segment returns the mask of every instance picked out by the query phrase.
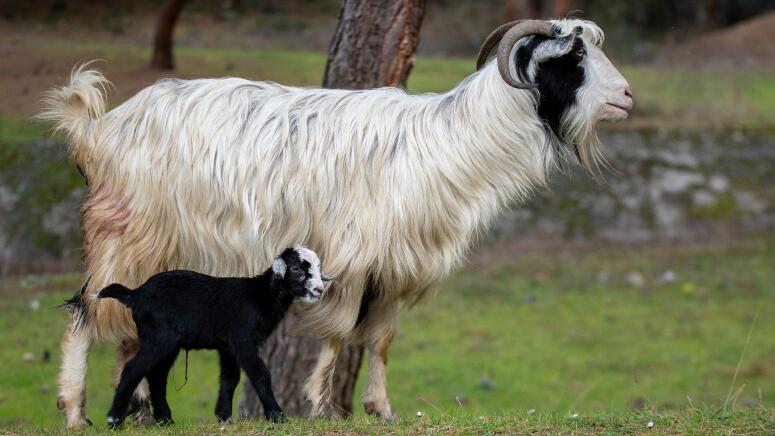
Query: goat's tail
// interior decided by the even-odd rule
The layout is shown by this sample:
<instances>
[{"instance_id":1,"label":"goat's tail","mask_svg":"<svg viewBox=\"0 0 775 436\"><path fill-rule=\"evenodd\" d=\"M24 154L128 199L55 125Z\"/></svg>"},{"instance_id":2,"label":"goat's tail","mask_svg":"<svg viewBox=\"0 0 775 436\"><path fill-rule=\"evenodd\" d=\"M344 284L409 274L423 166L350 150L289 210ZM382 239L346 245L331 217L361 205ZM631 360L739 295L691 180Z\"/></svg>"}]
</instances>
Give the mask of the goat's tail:
<instances>
[{"instance_id":1,"label":"goat's tail","mask_svg":"<svg viewBox=\"0 0 775 436\"><path fill-rule=\"evenodd\" d=\"M99 71L87 68L90 63L85 63L74 67L67 86L48 91L43 100L44 111L36 117L53 123L55 131L66 131L69 137L74 160L78 163L82 161L84 150L88 144L92 122L102 116L105 112L106 89L112 85Z\"/></svg>"},{"instance_id":2,"label":"goat's tail","mask_svg":"<svg viewBox=\"0 0 775 436\"><path fill-rule=\"evenodd\" d=\"M125 305L129 306L131 303L132 290L118 283L114 283L106 287L99 292L98 298L113 298L118 300Z\"/></svg>"}]
</instances>

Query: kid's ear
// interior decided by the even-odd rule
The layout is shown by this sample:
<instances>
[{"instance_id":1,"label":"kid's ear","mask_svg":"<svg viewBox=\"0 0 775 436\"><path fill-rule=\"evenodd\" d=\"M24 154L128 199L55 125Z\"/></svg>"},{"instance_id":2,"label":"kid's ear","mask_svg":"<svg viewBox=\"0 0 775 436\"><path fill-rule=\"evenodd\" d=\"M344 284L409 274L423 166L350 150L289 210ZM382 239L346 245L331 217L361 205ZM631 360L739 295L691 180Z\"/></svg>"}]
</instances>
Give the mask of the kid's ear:
<instances>
[{"instance_id":1,"label":"kid's ear","mask_svg":"<svg viewBox=\"0 0 775 436\"><path fill-rule=\"evenodd\" d=\"M272 266L273 273L283 279L286 271L286 264L283 259L278 257L273 261Z\"/></svg>"}]
</instances>

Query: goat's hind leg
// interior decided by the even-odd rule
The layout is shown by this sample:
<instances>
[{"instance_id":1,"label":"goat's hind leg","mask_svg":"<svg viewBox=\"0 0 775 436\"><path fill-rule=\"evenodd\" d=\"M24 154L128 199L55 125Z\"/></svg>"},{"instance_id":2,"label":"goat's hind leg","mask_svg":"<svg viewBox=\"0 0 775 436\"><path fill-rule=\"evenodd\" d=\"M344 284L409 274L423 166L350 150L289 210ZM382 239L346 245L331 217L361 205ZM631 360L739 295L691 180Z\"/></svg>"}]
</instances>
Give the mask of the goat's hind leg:
<instances>
[{"instance_id":1,"label":"goat's hind leg","mask_svg":"<svg viewBox=\"0 0 775 436\"><path fill-rule=\"evenodd\" d=\"M142 380L152 369L158 365L161 356L146 350L141 346L137 354L124 365L121 375L108 416L108 425L112 428L120 426L123 422L127 414L129 404L136 388Z\"/></svg>"},{"instance_id":2,"label":"goat's hind leg","mask_svg":"<svg viewBox=\"0 0 775 436\"><path fill-rule=\"evenodd\" d=\"M216 403L215 414L220 421L228 421L232 414L232 405L234 393L240 379L240 367L236 357L227 351L223 350L219 350L220 370L220 380L219 395Z\"/></svg>"},{"instance_id":3,"label":"goat's hind leg","mask_svg":"<svg viewBox=\"0 0 775 436\"><path fill-rule=\"evenodd\" d=\"M85 404L86 378L88 355L93 340L89 331L82 326L78 326L77 313L71 317L71 322L65 333L61 346L63 354L61 368L58 378L59 392L57 403L58 410L66 410L66 425L68 429L81 428L92 424L86 415Z\"/></svg>"},{"instance_id":4,"label":"goat's hind leg","mask_svg":"<svg viewBox=\"0 0 775 436\"><path fill-rule=\"evenodd\" d=\"M148 426L155 424L156 422L150 410L149 397L149 385L146 380L142 380L138 385L131 399L128 409L127 415L134 415L134 419L139 425ZM115 382L116 386L118 385L124 365L136 354L139 348L139 343L137 339L124 338L116 348Z\"/></svg>"}]
</instances>

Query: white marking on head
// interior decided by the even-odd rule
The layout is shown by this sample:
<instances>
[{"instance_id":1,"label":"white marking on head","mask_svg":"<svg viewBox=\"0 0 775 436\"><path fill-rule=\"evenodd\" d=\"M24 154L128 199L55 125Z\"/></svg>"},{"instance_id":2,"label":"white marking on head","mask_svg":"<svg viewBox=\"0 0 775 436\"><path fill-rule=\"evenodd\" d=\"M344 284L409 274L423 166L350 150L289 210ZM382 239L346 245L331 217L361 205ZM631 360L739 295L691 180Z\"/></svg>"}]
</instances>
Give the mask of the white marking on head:
<instances>
[{"instance_id":1,"label":"white marking on head","mask_svg":"<svg viewBox=\"0 0 775 436\"><path fill-rule=\"evenodd\" d=\"M281 275L279 276L283 277L285 276L286 268L287 268L286 264L282 258L278 257L279 258L275 258L272 264L272 269L274 274Z\"/></svg>"},{"instance_id":2,"label":"white marking on head","mask_svg":"<svg viewBox=\"0 0 775 436\"><path fill-rule=\"evenodd\" d=\"M583 166L590 170L604 162L597 147L598 142L596 128L600 120L621 120L626 118L633 104L632 94L628 83L603 52L601 48L604 40L604 32L595 24L587 20L569 19L567 20L551 20L552 24L557 31L555 37L539 44L534 50L526 70L528 80L534 83L541 63L552 58L564 55L570 52L572 44L565 45L562 43L580 27L582 32L577 37L583 41L586 53L579 64L584 69L584 80L576 91L575 103L565 111L560 121L559 135L566 144L577 145ZM518 45L529 43L530 38L524 38ZM515 66L513 58L510 65Z\"/></svg>"},{"instance_id":3,"label":"white marking on head","mask_svg":"<svg viewBox=\"0 0 775 436\"><path fill-rule=\"evenodd\" d=\"M573 122L565 121L564 124L593 124L603 119L617 120L627 118L627 114L633 103L628 82L621 74L603 52L604 32L595 24L585 20L570 19L572 20L552 20L553 25L560 29L560 36L569 35L577 26L583 29L581 36L587 53L580 65L585 69L585 80L577 93L577 103L574 110L569 111L569 115L584 119ZM577 134L579 130L589 130L576 128Z\"/></svg>"},{"instance_id":4,"label":"white marking on head","mask_svg":"<svg viewBox=\"0 0 775 436\"><path fill-rule=\"evenodd\" d=\"M321 262L317 254L308 248L303 246L294 246L294 250L298 253L300 259L307 261L310 265L308 272L309 276L304 286L309 293L301 299L306 302L313 302L318 300L321 298L325 288L321 274Z\"/></svg>"}]
</instances>

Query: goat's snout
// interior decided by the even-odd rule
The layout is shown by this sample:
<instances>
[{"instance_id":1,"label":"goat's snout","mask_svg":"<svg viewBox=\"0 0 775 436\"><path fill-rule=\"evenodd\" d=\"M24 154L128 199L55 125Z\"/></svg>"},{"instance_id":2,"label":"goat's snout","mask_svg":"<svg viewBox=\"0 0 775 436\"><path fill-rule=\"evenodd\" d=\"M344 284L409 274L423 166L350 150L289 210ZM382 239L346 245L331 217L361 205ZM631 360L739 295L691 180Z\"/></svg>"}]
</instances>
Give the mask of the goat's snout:
<instances>
[{"instance_id":1,"label":"goat's snout","mask_svg":"<svg viewBox=\"0 0 775 436\"><path fill-rule=\"evenodd\" d=\"M311 288L307 288L307 294L301 299L308 303L313 303L318 301L323 297L324 288L322 285L318 285Z\"/></svg>"}]
</instances>

